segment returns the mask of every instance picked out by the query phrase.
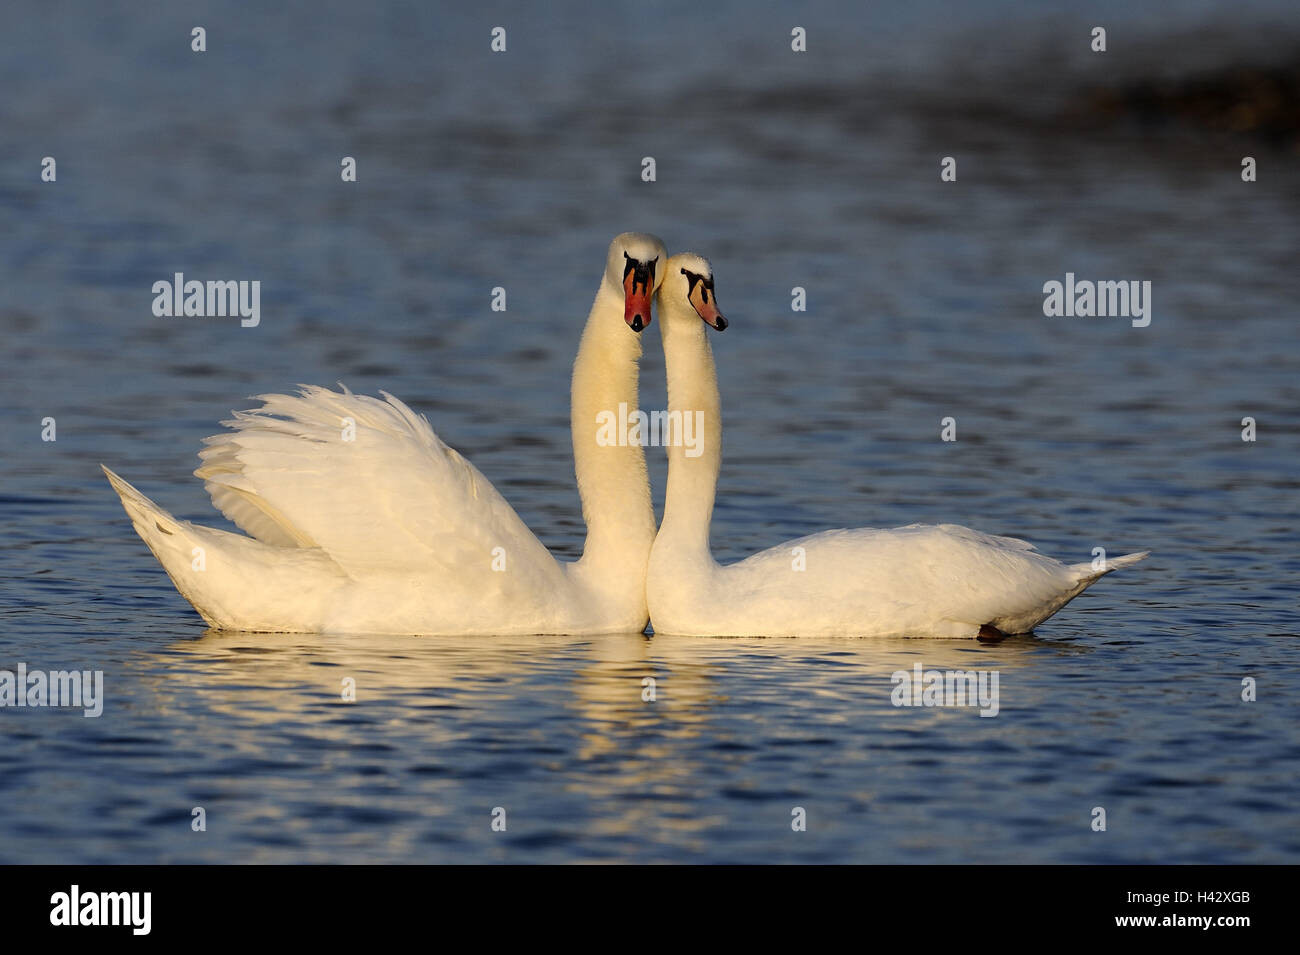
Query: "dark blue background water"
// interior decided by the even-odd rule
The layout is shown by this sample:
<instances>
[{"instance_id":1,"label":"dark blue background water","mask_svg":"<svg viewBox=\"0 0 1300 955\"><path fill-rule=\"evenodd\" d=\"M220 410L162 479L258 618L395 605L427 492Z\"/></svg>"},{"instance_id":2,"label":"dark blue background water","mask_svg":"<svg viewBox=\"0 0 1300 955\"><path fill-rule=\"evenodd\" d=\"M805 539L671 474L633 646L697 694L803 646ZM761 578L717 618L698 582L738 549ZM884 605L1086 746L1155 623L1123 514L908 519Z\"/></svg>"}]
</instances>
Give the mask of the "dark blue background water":
<instances>
[{"instance_id":1,"label":"dark blue background water","mask_svg":"<svg viewBox=\"0 0 1300 955\"><path fill-rule=\"evenodd\" d=\"M5 354L0 387L0 667L103 669L105 712L0 709L0 861L1288 861L1297 861L1297 448L1300 177L1293 143L1184 121L1089 113L1090 91L1286 57L1300 46L1300 20L1280 2L1132 14L1119 2L1084 13L1007 3L769 7L733 2L432 9L430 4L17 4L0 39L0 334ZM711 257L730 331L714 338L728 430L713 548L723 561L823 527L950 521L1023 537L1063 560L1150 548L1148 562L1107 579L1030 637L1003 642L699 640L641 636L477 640L208 634L131 529L96 465L107 462L180 517L219 523L192 471L200 439L249 395L311 382L399 394L490 477L549 546L575 557L583 539L568 443L567 375L609 238L631 228ZM153 317L151 284L173 274L262 280L262 323ZM892 707L890 675L914 664L1000 671L1001 713ZM1065 275L1153 282L1153 322L1044 318L1041 286ZM652 328L643 367L643 406L663 407L662 357ZM1093 25L1108 26L1109 52L1087 49ZM958 182L939 182L939 158L958 158ZM208 53L189 51L192 26L208 28ZM1240 181L1241 156L1257 157L1259 182ZM339 180L343 155L358 158L359 182ZM58 183L38 181L45 155L58 159ZM794 25L808 28L808 53L789 50ZM495 25L508 28L508 52L488 51ZM939 442L942 417L957 418L958 442ZM791 287L807 288L808 312L790 311ZM658 181L640 182L641 157L656 157ZM791 832L791 807L807 808L808 832ZM507 808L508 831L489 830L492 807ZM1090 831L1092 807L1108 809L1108 831ZM343 676L357 680L358 702L339 701ZM508 312L489 310L496 285L508 288ZM43 417L57 418L57 442L39 440ZM1258 702L1240 702L1245 676L1258 680ZM1258 420L1258 441L1240 440L1242 417ZM207 809L207 832L190 831L193 806ZM657 702L641 702L643 677L657 678ZM664 461L650 454L658 501Z\"/></svg>"}]
</instances>

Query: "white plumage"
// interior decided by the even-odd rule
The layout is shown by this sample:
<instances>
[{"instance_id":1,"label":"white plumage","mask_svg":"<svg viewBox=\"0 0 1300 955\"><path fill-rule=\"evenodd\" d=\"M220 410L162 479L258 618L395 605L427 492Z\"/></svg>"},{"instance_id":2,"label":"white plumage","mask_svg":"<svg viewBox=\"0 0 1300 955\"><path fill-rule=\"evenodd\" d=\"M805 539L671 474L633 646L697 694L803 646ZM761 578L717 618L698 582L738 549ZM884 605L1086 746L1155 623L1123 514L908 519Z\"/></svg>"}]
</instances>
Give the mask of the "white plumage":
<instances>
[{"instance_id":1,"label":"white plumage","mask_svg":"<svg viewBox=\"0 0 1300 955\"><path fill-rule=\"evenodd\" d=\"M1111 559L1096 570L1089 563L1066 565L1037 552L1027 541L993 536L955 525L913 525L891 529L831 530L782 544L725 567L715 563L709 548L709 530L721 455L721 413L715 366L702 317L713 324L719 317L711 291L712 266L701 257L685 254L670 258L658 297L671 411L700 414L704 424L699 456L689 456L681 446L670 446L668 487L662 525L653 547L647 581L648 602L655 632L696 635L973 637L991 630L1003 633L1028 632L1105 574L1143 559L1146 552ZM699 300L700 282L690 276L709 278L709 295Z\"/></svg>"},{"instance_id":2,"label":"white plumage","mask_svg":"<svg viewBox=\"0 0 1300 955\"><path fill-rule=\"evenodd\" d=\"M198 471L215 504L247 537L175 519L110 470L104 469L138 532L181 592L213 627L257 631L493 634L578 633L642 630L648 621L643 579L655 528L642 447L599 447L593 409L636 404L641 337L625 323L624 254L662 264L667 255L655 237L627 233L614 239L575 363L572 394L575 461L588 532L583 559L561 563L552 556L483 474L437 436L426 420L390 394L377 398L304 385L298 395L261 395L262 406L222 422L229 430L206 439ZM649 289L640 289L648 320Z\"/></svg>"}]
</instances>

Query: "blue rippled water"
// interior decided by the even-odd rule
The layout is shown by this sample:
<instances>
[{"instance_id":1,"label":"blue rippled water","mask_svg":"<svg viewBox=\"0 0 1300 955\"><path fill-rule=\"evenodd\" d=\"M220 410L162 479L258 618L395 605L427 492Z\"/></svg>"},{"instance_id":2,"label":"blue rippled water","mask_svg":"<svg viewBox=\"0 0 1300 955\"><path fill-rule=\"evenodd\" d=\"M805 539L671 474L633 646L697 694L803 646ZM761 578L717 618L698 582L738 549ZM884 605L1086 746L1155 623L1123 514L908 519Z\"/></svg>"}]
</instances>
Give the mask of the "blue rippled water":
<instances>
[{"instance_id":1,"label":"blue rippled water","mask_svg":"<svg viewBox=\"0 0 1300 955\"><path fill-rule=\"evenodd\" d=\"M1228 21L1207 4L1139 14L1109 3L1088 14L1003 3L764 9L740 4L555 4L520 12L489 3L453 14L422 4L33 4L14 14L0 42L1 126L0 667L102 669L105 712L0 708L0 862L405 862L428 861L1296 862L1299 858L1297 425L1300 180L1295 143L1240 115L1226 129L1185 116L1095 110L1096 91L1296 58L1300 22L1285 4L1245 4ZM479 466L556 552L575 557L583 538L568 443L568 371L610 236L641 229L711 257L730 330L714 339L727 426L713 549L722 561L825 527L949 521L1025 538L1066 561L1150 548L1148 562L1106 579L1031 636L1001 642L716 640L644 636L475 640L208 633L133 532L97 466L105 461L181 518L219 523L192 471L200 440L249 395L310 382L397 393ZM262 323L153 317L151 284L173 274L262 280ZM1152 281L1153 322L1043 317L1042 284L1065 276ZM927 668L998 670L1000 712L892 706L893 672ZM662 356L652 327L642 372L645 407L664 406ZM1087 50L1092 18L1104 16L1112 46L1104 58ZM358 157L358 182L339 182L342 155ZM939 158L957 157L958 182L939 182ZM808 53L789 50L793 25L808 28ZM207 26L208 52L189 51L193 25ZM57 158L57 183L39 182L41 157ZM487 49L496 24L508 27L507 53ZM1258 159L1258 182L1240 181L1241 156ZM490 311L495 285L509 287L509 311ZM641 157L656 157L657 182L640 181ZM791 312L792 287L807 289L808 312ZM957 419L958 441L938 440L945 416ZM340 700L342 678L356 679L357 703ZM207 831L191 831L192 808L206 809ZM650 454L658 502L665 463Z\"/></svg>"}]
</instances>

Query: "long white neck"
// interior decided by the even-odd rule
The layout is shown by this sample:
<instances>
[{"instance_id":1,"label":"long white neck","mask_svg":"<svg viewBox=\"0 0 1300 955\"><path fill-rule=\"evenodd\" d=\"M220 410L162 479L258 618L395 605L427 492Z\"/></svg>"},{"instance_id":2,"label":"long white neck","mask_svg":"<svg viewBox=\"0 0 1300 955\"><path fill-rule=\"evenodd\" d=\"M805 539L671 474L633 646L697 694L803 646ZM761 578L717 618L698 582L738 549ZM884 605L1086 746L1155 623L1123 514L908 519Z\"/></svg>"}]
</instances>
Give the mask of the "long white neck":
<instances>
[{"instance_id":1,"label":"long white neck","mask_svg":"<svg viewBox=\"0 0 1300 955\"><path fill-rule=\"evenodd\" d=\"M573 570L612 610L646 618L644 581L649 554L656 533L644 448L639 443L599 441L601 413L620 415L620 405L627 410L638 409L639 360L642 354L641 336L633 332L623 320L624 298L602 282L585 327L574 366L571 393L571 427L577 480L587 532L583 555Z\"/></svg>"},{"instance_id":2,"label":"long white neck","mask_svg":"<svg viewBox=\"0 0 1300 955\"><path fill-rule=\"evenodd\" d=\"M659 541L681 559L710 561L709 532L721 459L722 436L720 399L715 366L704 323L690 311L688 320L675 321L663 310L674 306L661 300L661 320L670 418L686 420L688 414L696 425L696 442L689 447L682 441L670 441L668 449L668 480Z\"/></svg>"}]
</instances>

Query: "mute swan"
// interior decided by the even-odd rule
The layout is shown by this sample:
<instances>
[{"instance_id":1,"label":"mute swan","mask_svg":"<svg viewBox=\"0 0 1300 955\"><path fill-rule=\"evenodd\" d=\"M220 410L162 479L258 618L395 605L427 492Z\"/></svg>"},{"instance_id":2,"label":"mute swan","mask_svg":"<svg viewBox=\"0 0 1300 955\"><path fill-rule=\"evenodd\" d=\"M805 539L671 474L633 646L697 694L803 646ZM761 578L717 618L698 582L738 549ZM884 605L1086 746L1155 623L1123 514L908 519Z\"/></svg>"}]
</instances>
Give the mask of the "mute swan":
<instances>
[{"instance_id":1,"label":"mute swan","mask_svg":"<svg viewBox=\"0 0 1300 955\"><path fill-rule=\"evenodd\" d=\"M669 258L657 297L668 384L669 422L678 414L702 413L693 456L677 441L667 440L669 468L663 519L651 555L646 586L652 625L656 632L708 636L874 636L989 637L1032 630L1105 573L1144 559L1146 552L1110 559L1102 571L1085 564L1065 565L1036 552L1029 543L953 525L827 531L782 544L725 567L716 563L710 553L709 530L721 457L720 401L714 362L703 326L726 328L714 297L711 265L699 256L680 254Z\"/></svg>"},{"instance_id":2,"label":"mute swan","mask_svg":"<svg viewBox=\"0 0 1300 955\"><path fill-rule=\"evenodd\" d=\"M230 430L206 439L198 471L216 507L249 537L177 520L104 467L137 531L187 600L215 628L283 632L361 632L464 635L581 634L644 629L648 618L643 582L655 526L643 448L638 444L598 445L597 413L624 404L636 408L641 338L667 255L660 239L629 232L614 238L573 366L571 424L578 487L588 531L581 560L556 561L486 478L396 397L383 393L386 400L305 386L298 395L264 395L262 407L223 422Z\"/></svg>"}]
</instances>

